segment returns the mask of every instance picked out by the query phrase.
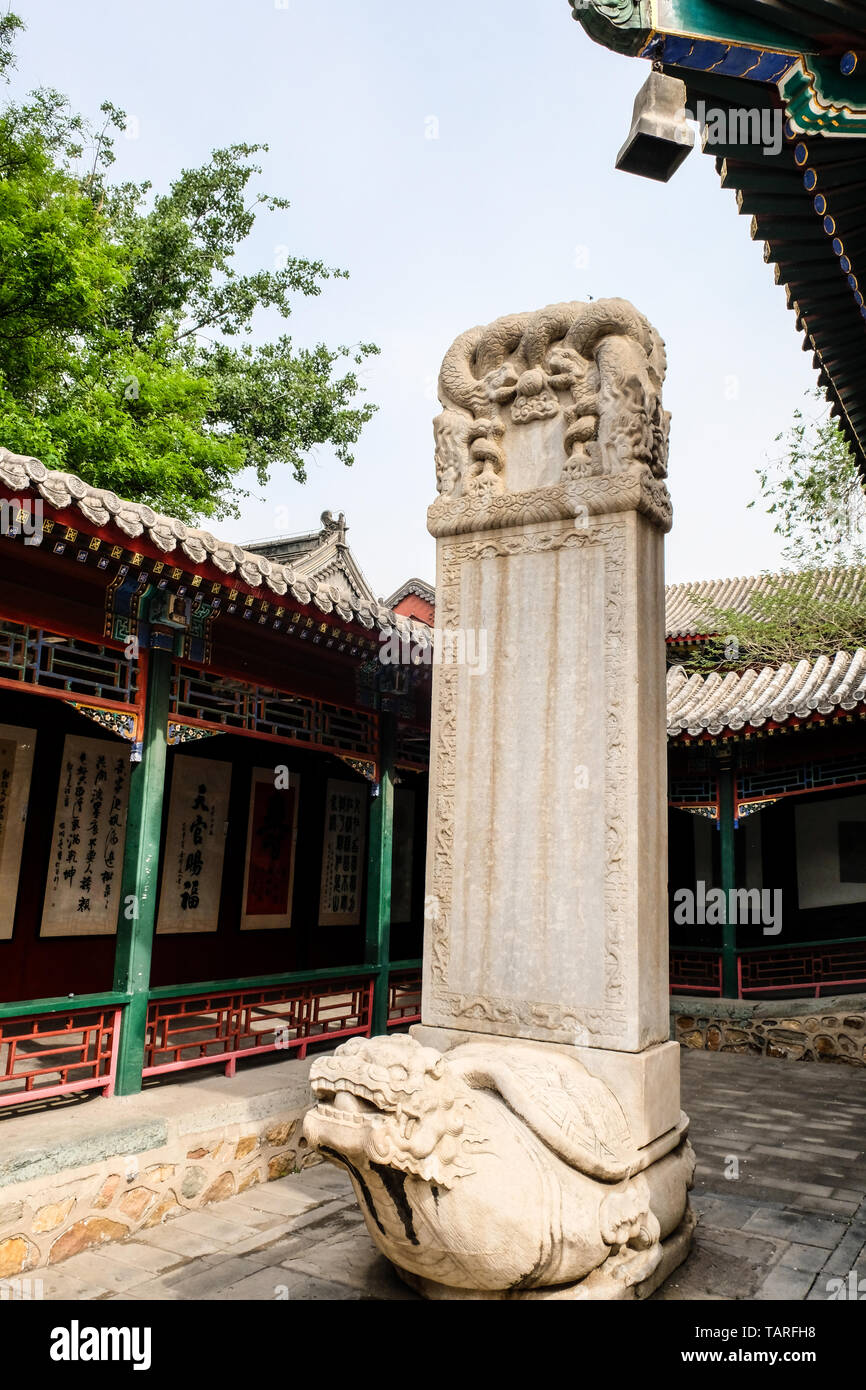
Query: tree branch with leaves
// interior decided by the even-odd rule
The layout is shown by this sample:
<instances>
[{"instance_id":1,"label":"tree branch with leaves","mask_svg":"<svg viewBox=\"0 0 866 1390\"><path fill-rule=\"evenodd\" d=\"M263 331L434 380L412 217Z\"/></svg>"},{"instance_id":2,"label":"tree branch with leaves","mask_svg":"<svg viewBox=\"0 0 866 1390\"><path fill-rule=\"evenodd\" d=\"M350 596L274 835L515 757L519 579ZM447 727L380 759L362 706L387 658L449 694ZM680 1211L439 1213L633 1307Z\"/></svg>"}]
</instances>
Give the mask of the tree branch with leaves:
<instances>
[{"instance_id":1,"label":"tree branch with leaves","mask_svg":"<svg viewBox=\"0 0 866 1390\"><path fill-rule=\"evenodd\" d=\"M314 259L286 256L274 268L240 274L234 260L261 215L286 212L289 201L254 189L266 145L238 144L216 150L202 167L182 170L167 192L153 195L149 184L111 183L115 133L126 125L123 112L106 101L98 128L70 109L63 95L44 88L0 111L0 444L189 521L238 514L238 473L253 467L262 486L282 467L303 483L310 451L327 444L348 467L361 431L377 407L362 399L361 367L378 350L374 344L296 346L286 333L264 344L254 341L255 317L265 309L287 321L297 297L319 296L326 281L346 279L348 272ZM0 18L0 76L13 65L17 16Z\"/></svg>"}]
</instances>

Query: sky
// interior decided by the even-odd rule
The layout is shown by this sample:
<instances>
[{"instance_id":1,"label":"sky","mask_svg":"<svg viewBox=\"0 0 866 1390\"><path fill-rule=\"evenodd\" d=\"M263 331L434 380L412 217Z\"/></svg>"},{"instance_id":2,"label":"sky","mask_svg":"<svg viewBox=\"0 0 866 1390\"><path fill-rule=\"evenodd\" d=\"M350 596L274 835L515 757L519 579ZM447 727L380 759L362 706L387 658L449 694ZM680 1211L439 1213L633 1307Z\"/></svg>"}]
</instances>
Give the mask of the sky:
<instances>
[{"instance_id":1,"label":"sky","mask_svg":"<svg viewBox=\"0 0 866 1390\"><path fill-rule=\"evenodd\" d=\"M349 470L324 446L310 460L306 485L277 468L266 490L250 478L240 517L208 525L217 535L238 542L317 529L321 511L345 512L354 555L378 596L386 597L411 575L434 581L434 549L424 518L435 493L432 426L439 364L454 337L474 324L559 301L617 296L631 300L663 334L669 355L664 404L673 414L669 484L675 509L665 565L670 583L777 569L782 546L762 508L755 470L780 453L776 442L815 380L790 310L730 192L721 190L712 159L695 150L667 186L614 170L648 64L607 52L573 21L567 0L441 0L434 4L338 0L17 0L13 7L26 22L11 93L47 84L67 93L74 108L95 117L106 98L127 112L127 131L118 141L114 176L166 188L180 169L204 162L214 147L243 141L268 143L259 187L292 200L289 210L262 216L237 260L242 271L277 264L286 254L309 256L349 270L351 279L330 281L320 297L299 301L287 327L298 344L376 342L382 353L361 368L366 397L380 408L363 432ZM267 310L255 320L255 341L266 341L284 328Z\"/></svg>"}]
</instances>

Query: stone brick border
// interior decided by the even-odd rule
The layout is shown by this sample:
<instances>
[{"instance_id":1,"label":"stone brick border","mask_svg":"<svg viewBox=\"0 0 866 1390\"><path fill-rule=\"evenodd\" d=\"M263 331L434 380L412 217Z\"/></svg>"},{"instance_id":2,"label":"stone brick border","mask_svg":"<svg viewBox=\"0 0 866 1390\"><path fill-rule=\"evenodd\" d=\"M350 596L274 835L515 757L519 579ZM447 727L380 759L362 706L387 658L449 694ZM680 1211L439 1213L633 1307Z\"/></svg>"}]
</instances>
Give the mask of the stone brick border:
<instances>
[{"instance_id":1,"label":"stone brick border","mask_svg":"<svg viewBox=\"0 0 866 1390\"><path fill-rule=\"evenodd\" d=\"M87 1248L120 1239L248 1189L253 1185L297 1171L311 1160L299 1146L302 1112L287 1117L230 1126L175 1138L170 1144L135 1155L108 1158L90 1166L0 1189L0 1278L10 1278L42 1266L53 1265Z\"/></svg>"},{"instance_id":2,"label":"stone brick border","mask_svg":"<svg viewBox=\"0 0 866 1390\"><path fill-rule=\"evenodd\" d=\"M702 997L673 996L671 1000L671 1036L684 1047L723 1052L747 1053L799 1061L816 1061L866 1067L866 995L850 995L830 998L750 1002Z\"/></svg>"},{"instance_id":3,"label":"stone brick border","mask_svg":"<svg viewBox=\"0 0 866 1390\"><path fill-rule=\"evenodd\" d=\"M106 1100L97 1096L78 1106L49 1107L0 1120L0 1280L13 1279L32 1270L56 1264L88 1248L124 1238L320 1161L308 1151L300 1128L311 1098L307 1083L309 1062L293 1060L245 1070L233 1078L207 1075L196 1081L150 1089L136 1096Z\"/></svg>"}]
</instances>

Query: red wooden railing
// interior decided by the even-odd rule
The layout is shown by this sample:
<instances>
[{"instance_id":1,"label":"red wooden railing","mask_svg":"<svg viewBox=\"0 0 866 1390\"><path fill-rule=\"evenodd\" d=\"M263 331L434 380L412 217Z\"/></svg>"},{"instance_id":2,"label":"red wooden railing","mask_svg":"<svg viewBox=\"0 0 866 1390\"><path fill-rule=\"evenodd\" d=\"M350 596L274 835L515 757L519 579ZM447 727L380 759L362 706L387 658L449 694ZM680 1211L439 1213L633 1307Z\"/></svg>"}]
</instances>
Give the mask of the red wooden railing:
<instances>
[{"instance_id":1,"label":"red wooden railing","mask_svg":"<svg viewBox=\"0 0 866 1390\"><path fill-rule=\"evenodd\" d=\"M290 985L210 993L180 993L176 996L154 1000L149 1004L143 1076L150 1076L223 1062L227 1075L233 1075L237 1058L290 1050L303 1059L311 1042L329 1042L370 1032L373 980L367 979Z\"/></svg>"},{"instance_id":2,"label":"red wooden railing","mask_svg":"<svg viewBox=\"0 0 866 1390\"><path fill-rule=\"evenodd\" d=\"M404 1025L419 1022L421 1017L421 975L417 970L391 974L389 981L389 1001L387 1025L388 1029Z\"/></svg>"},{"instance_id":3,"label":"red wooden railing","mask_svg":"<svg viewBox=\"0 0 866 1390\"><path fill-rule=\"evenodd\" d=\"M0 1018L0 1106L8 1106L37 1098L42 1099L90 1089L100 1089L105 1096L113 1094L119 1038L120 1011L118 1007L80 1009L70 1008L64 1011Z\"/></svg>"},{"instance_id":4,"label":"red wooden railing","mask_svg":"<svg viewBox=\"0 0 866 1390\"><path fill-rule=\"evenodd\" d=\"M819 997L840 989L848 991L857 986L866 986L866 941L849 940L820 943L811 942L778 949L758 948L739 952L737 956L738 998L771 998L784 992L789 997ZM670 993L675 994L691 993L713 997L722 995L722 958L720 950L672 948L670 955Z\"/></svg>"},{"instance_id":5,"label":"red wooden railing","mask_svg":"<svg viewBox=\"0 0 866 1390\"><path fill-rule=\"evenodd\" d=\"M671 994L690 993L721 996L722 991L722 960L720 951L694 951L672 949L670 953L670 990Z\"/></svg>"},{"instance_id":6,"label":"red wooden railing","mask_svg":"<svg viewBox=\"0 0 866 1390\"><path fill-rule=\"evenodd\" d=\"M206 1065L221 1065L232 1076L238 1059L279 1051L305 1057L310 1044L331 1044L352 1035L370 1035L376 972L359 970L346 977L318 971L319 978L270 984L241 982L229 989L205 986L155 990L149 1003L143 1076L154 1076ZM0 1107L91 1089L111 1095L114 1089L122 1009L127 1001L123 995L106 996L110 1002L88 1007L83 999L78 1006L54 1000L31 1001L30 1005L0 1007ZM388 978L388 1029L403 1027L420 1019L421 970L414 968L393 971Z\"/></svg>"},{"instance_id":7,"label":"red wooden railing","mask_svg":"<svg viewBox=\"0 0 866 1390\"><path fill-rule=\"evenodd\" d=\"M806 997L812 995L816 998L841 988L848 990L857 985L866 985L866 942L850 941L789 948L783 951L759 951L741 954L738 959L739 994L742 998L789 992L789 997Z\"/></svg>"},{"instance_id":8,"label":"red wooden railing","mask_svg":"<svg viewBox=\"0 0 866 1390\"><path fill-rule=\"evenodd\" d=\"M152 1076L206 1065L223 1064L227 1075L234 1075L237 1059L286 1050L304 1059L311 1044L329 1044L351 1036L370 1036L375 975L203 992L194 989L153 999L149 1004L143 1076ZM416 970L391 974L388 983L389 994L388 1029L420 1020L420 973Z\"/></svg>"}]
</instances>

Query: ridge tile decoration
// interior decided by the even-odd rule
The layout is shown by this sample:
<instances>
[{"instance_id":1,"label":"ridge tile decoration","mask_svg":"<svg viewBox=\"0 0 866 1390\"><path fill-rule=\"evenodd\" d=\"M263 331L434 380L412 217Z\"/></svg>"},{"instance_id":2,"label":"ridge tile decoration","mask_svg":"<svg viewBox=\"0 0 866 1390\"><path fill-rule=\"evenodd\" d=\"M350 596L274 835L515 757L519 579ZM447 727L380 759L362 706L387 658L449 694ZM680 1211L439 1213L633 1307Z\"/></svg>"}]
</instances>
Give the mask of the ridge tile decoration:
<instances>
[{"instance_id":1,"label":"ridge tile decoration","mask_svg":"<svg viewBox=\"0 0 866 1390\"><path fill-rule=\"evenodd\" d=\"M660 400L666 360L661 339L645 318L624 300L552 305L535 313L510 315L460 335L445 357L438 385L442 410L435 422L437 499L427 516L437 543L436 623L439 630L464 636L455 659L434 663L421 1023L410 1034L347 1043L311 1069L315 1105L304 1122L308 1141L349 1172L370 1236L406 1282L430 1299L617 1299L647 1296L688 1253L694 1224L687 1202L694 1162L679 1104L679 1049L668 1040L663 537L672 520L666 484L669 417Z\"/></svg>"},{"instance_id":2,"label":"ridge tile decoration","mask_svg":"<svg viewBox=\"0 0 866 1390\"><path fill-rule=\"evenodd\" d=\"M714 610L731 608L741 613L749 613L756 598L803 582L798 572L729 577L715 580L689 581L666 585L666 635L669 640L701 635L718 635ZM866 566L841 566L812 572L815 596L866 602Z\"/></svg>"}]
</instances>

